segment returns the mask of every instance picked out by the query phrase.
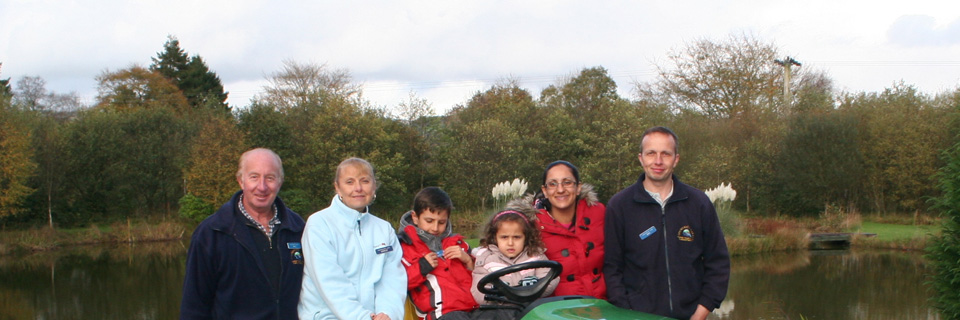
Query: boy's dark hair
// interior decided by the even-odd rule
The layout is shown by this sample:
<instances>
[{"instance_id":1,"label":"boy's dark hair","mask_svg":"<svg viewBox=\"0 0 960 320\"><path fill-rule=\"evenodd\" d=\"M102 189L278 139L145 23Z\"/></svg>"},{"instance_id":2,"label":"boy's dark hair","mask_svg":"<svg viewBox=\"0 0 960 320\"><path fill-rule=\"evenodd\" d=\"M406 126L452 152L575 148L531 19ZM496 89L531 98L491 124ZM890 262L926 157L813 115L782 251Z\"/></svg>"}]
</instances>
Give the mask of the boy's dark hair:
<instances>
[{"instance_id":1,"label":"boy's dark hair","mask_svg":"<svg viewBox=\"0 0 960 320\"><path fill-rule=\"evenodd\" d=\"M447 193L438 187L427 187L418 192L414 199L413 208L414 213L419 216L423 212L428 209L433 212L437 213L446 211L448 214L452 214L453 208L452 200L450 198Z\"/></svg>"}]
</instances>

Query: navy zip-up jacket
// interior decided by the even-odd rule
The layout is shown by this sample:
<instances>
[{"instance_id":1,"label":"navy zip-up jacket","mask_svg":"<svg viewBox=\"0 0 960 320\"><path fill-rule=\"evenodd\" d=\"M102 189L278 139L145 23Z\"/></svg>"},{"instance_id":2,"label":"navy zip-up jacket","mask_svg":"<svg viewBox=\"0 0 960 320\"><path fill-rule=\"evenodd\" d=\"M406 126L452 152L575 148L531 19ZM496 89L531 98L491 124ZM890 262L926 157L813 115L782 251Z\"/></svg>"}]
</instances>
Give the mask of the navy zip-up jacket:
<instances>
[{"instance_id":1,"label":"navy zip-up jacket","mask_svg":"<svg viewBox=\"0 0 960 320\"><path fill-rule=\"evenodd\" d=\"M717 308L725 297L728 285L730 268L729 254L714 206L704 192L684 184L673 175L673 193L667 200L664 210L642 186L645 176L641 175L636 183L614 195L608 203L605 224L605 253L604 274L606 278L608 298L612 304L625 308L686 320L695 313L698 303L710 310Z\"/></svg>"},{"instance_id":2,"label":"navy zip-up jacket","mask_svg":"<svg viewBox=\"0 0 960 320\"><path fill-rule=\"evenodd\" d=\"M194 231L188 251L180 315L181 319L296 319L303 269L303 261L300 240L304 226L303 219L285 206L278 196L275 201L280 221L275 232L276 242L271 245L278 251L281 260L280 272L279 296L274 293L261 257L246 218L239 211L238 202L241 191L236 194L214 214L203 221Z\"/></svg>"}]
</instances>

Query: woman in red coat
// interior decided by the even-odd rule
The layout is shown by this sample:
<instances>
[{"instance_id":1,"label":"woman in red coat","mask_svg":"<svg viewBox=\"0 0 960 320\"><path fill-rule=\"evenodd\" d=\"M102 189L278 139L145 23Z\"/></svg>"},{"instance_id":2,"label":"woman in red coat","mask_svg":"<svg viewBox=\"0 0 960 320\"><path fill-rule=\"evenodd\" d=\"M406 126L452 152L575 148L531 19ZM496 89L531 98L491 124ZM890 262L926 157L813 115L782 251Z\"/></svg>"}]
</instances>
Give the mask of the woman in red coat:
<instances>
[{"instance_id":1,"label":"woman in red coat","mask_svg":"<svg viewBox=\"0 0 960 320\"><path fill-rule=\"evenodd\" d=\"M533 199L535 205L539 210L537 216L543 241L547 249L545 253L548 258L563 264L563 269L558 286L554 292L554 296L571 295L586 295L606 300L606 285L603 277L604 247L604 230L605 206L599 202L591 185L581 183L578 169L568 161L558 160L547 165L544 172L541 190Z\"/></svg>"}]
</instances>

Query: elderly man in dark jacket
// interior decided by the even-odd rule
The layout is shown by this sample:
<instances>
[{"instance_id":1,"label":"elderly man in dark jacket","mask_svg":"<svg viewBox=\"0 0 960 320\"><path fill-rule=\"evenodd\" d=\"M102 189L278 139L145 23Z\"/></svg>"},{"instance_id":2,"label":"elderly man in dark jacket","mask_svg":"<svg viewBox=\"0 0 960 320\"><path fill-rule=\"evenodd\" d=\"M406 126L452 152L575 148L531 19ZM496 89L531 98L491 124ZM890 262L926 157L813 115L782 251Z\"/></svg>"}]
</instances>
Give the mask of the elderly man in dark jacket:
<instances>
[{"instance_id":1,"label":"elderly man in dark jacket","mask_svg":"<svg viewBox=\"0 0 960 320\"><path fill-rule=\"evenodd\" d=\"M716 212L709 198L701 191L680 182L672 173L679 159L676 134L664 127L654 127L644 132L639 158L645 170L636 183L618 193L608 201L605 224L605 239L606 251L604 267L609 301L617 306L680 319L704 319L725 297L729 280L730 262L726 245Z\"/></svg>"},{"instance_id":2,"label":"elderly man in dark jacket","mask_svg":"<svg viewBox=\"0 0 960 320\"><path fill-rule=\"evenodd\" d=\"M237 178L242 190L238 192L214 214L203 221L194 232L188 252L180 319L296 319L304 263L300 241L304 225L303 219L284 205L277 195L283 180L282 162L272 150L259 148L248 151L241 156Z\"/></svg>"}]
</instances>

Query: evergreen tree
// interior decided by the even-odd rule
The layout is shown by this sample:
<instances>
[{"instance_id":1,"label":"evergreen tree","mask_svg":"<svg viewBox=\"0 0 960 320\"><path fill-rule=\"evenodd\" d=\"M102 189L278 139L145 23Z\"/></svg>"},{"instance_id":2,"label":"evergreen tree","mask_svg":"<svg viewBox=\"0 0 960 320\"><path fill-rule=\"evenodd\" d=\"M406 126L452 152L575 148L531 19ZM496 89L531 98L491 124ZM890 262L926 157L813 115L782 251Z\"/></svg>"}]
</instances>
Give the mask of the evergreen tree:
<instances>
[{"instance_id":1,"label":"evergreen tree","mask_svg":"<svg viewBox=\"0 0 960 320\"><path fill-rule=\"evenodd\" d=\"M208 108L216 110L220 109L229 112L229 107L225 102L227 95L219 78L216 73L210 71L207 65L199 55L194 55L181 74L181 78L177 84L187 98L191 105L197 108Z\"/></svg>"},{"instance_id":2,"label":"evergreen tree","mask_svg":"<svg viewBox=\"0 0 960 320\"><path fill-rule=\"evenodd\" d=\"M937 206L942 210L943 222L942 233L934 238L928 248L928 258L934 271L932 286L935 292L933 300L943 316L949 319L957 319L960 315L960 267L957 263L960 259L960 144L948 150L949 163L942 170L940 176L940 186L944 192L943 196L936 200Z\"/></svg>"},{"instance_id":3,"label":"evergreen tree","mask_svg":"<svg viewBox=\"0 0 960 320\"><path fill-rule=\"evenodd\" d=\"M934 272L931 283L936 295L932 299L944 318L949 319L960 319L960 264L956 263L960 260L960 141L958 143L944 151L947 163L940 171L938 175L940 188L943 194L933 200L935 208L940 210L943 223L941 234L933 237L927 249L927 257ZM960 111L960 89L954 93L954 102Z\"/></svg>"},{"instance_id":4,"label":"evergreen tree","mask_svg":"<svg viewBox=\"0 0 960 320\"><path fill-rule=\"evenodd\" d=\"M174 82L187 98L192 108L207 108L218 110L229 111L229 107L225 102L227 95L218 76L214 72L210 71L207 65L199 55L188 57L187 53L179 46L179 42L174 36L169 36L164 46L164 50L157 53L157 57L152 58L153 63L150 67L151 70L159 73Z\"/></svg>"},{"instance_id":5,"label":"evergreen tree","mask_svg":"<svg viewBox=\"0 0 960 320\"><path fill-rule=\"evenodd\" d=\"M8 79L0 79L0 102L7 101L11 100L12 94L12 89L9 83L10 82L10 78L6 78ZM0 63L0 69L2 69L2 63Z\"/></svg>"},{"instance_id":6,"label":"evergreen tree","mask_svg":"<svg viewBox=\"0 0 960 320\"><path fill-rule=\"evenodd\" d=\"M157 57L152 59L153 63L150 67L151 70L158 72L175 83L181 82L181 71L187 69L187 65L189 61L187 54L179 47L179 40L172 36L168 36L167 41L164 46L164 51L157 53Z\"/></svg>"},{"instance_id":7,"label":"evergreen tree","mask_svg":"<svg viewBox=\"0 0 960 320\"><path fill-rule=\"evenodd\" d=\"M10 99L12 95L11 90L12 92L9 82L10 78L6 79L0 80L0 98L8 100Z\"/></svg>"}]
</instances>

